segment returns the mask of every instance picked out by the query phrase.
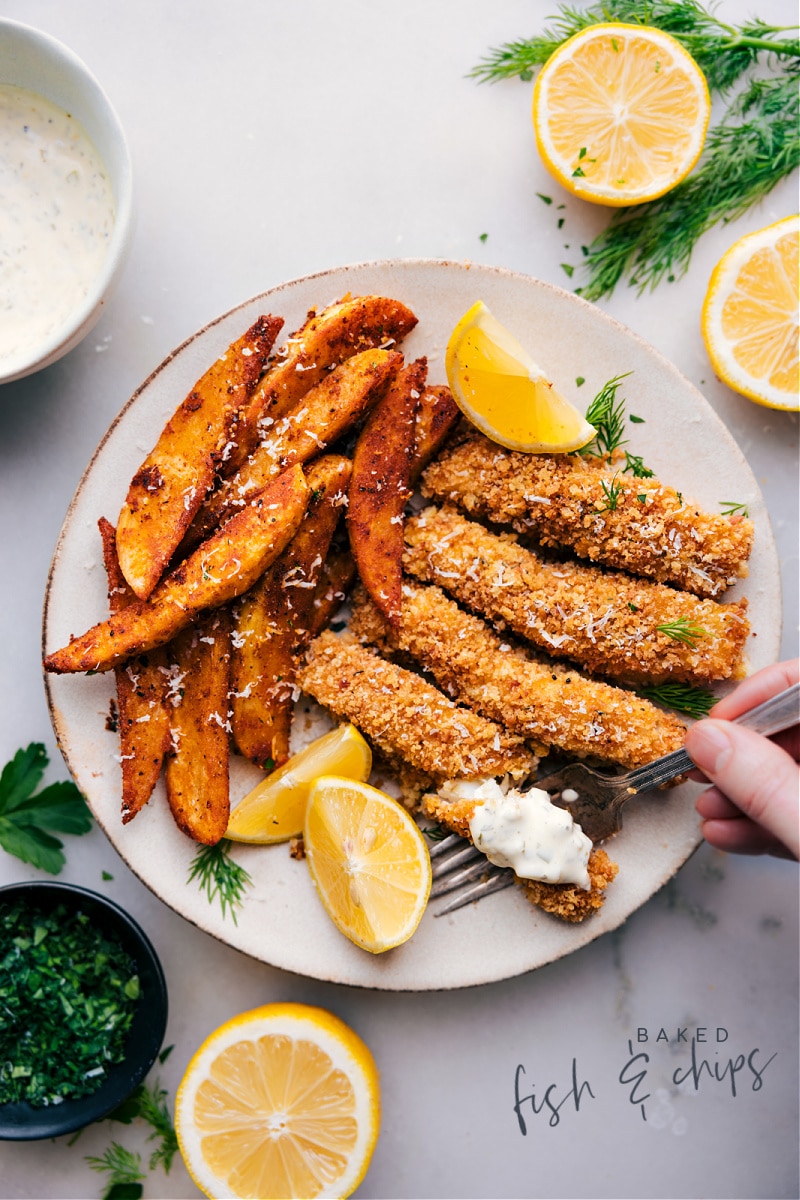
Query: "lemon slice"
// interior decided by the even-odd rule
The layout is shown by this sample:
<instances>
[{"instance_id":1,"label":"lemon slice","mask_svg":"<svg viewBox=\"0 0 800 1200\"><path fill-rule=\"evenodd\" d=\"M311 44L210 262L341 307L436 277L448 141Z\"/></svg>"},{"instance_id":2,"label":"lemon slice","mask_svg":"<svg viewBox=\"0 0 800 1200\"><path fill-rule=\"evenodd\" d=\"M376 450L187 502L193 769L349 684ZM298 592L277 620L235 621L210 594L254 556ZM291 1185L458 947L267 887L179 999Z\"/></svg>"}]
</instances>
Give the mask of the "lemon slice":
<instances>
[{"instance_id":1,"label":"lemon slice","mask_svg":"<svg viewBox=\"0 0 800 1200\"><path fill-rule=\"evenodd\" d=\"M364 1178L377 1140L380 1118L379 1078L372 1055L360 1038L335 1016L321 1009L290 1002L263 1006L232 1018L208 1037L190 1061L176 1095L175 1127L183 1160L195 1184L213 1200L230 1197L244 1198L347 1197Z\"/></svg>"},{"instance_id":2,"label":"lemon slice","mask_svg":"<svg viewBox=\"0 0 800 1200\"><path fill-rule=\"evenodd\" d=\"M503 325L493 315L482 301L478 301L461 318L451 334L446 351L445 364L450 389L457 404L466 417L490 439L510 449L534 453L566 453L580 448L594 438L595 430L575 408L557 392L543 371Z\"/></svg>"},{"instance_id":3,"label":"lemon slice","mask_svg":"<svg viewBox=\"0 0 800 1200\"><path fill-rule=\"evenodd\" d=\"M357 945L373 953L380 953L407 941L417 928L427 903L431 885L431 863L424 837L411 817L396 800L372 786L333 776L319 778L310 791L304 829L306 858L321 901L337 928Z\"/></svg>"},{"instance_id":4,"label":"lemon slice","mask_svg":"<svg viewBox=\"0 0 800 1200\"><path fill-rule=\"evenodd\" d=\"M315 740L262 781L236 805L231 814L225 837L233 841L266 844L284 841L302 833L308 794L313 781L321 775L334 774L363 782L367 780L371 771L372 757L370 747L356 727L351 724L345 724Z\"/></svg>"},{"instance_id":5,"label":"lemon slice","mask_svg":"<svg viewBox=\"0 0 800 1200\"><path fill-rule=\"evenodd\" d=\"M707 350L716 374L734 390L764 406L791 411L798 411L800 389L798 251L800 243L800 217L792 216L740 239L725 253L712 274L702 311L701 328Z\"/></svg>"},{"instance_id":6,"label":"lemon slice","mask_svg":"<svg viewBox=\"0 0 800 1200\"><path fill-rule=\"evenodd\" d=\"M703 149L710 113L710 98L704 75L688 52L672 36L651 27L604 22L587 28L571 37L547 60L536 80L533 98L533 122L539 152L548 171L572 194L596 203L612 206L640 204L664 194L689 174Z\"/></svg>"}]
</instances>

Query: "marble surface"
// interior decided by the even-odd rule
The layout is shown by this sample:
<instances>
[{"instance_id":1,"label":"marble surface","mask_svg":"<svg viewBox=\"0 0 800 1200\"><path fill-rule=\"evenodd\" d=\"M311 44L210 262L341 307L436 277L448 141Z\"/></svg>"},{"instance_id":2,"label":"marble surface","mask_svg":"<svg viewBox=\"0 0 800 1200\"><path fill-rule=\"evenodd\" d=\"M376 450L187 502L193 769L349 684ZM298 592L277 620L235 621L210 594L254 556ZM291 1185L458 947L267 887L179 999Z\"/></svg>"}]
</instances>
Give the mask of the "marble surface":
<instances>
[{"instance_id":1,"label":"marble surface","mask_svg":"<svg viewBox=\"0 0 800 1200\"><path fill-rule=\"evenodd\" d=\"M47 743L52 780L66 776L50 730L40 668L40 612L49 562L67 506L95 446L128 397L169 352L200 326L248 297L288 279L347 263L394 257L459 259L502 266L571 287L563 268L607 221L607 214L562 196L537 159L529 118L530 84L477 85L465 75L489 46L536 32L555 7L549 0L406 0L401 11L366 2L151 0L113 7L96 0L5 0L3 15L38 26L67 43L100 77L129 135L136 179L137 227L128 266L100 324L68 358L41 374L0 389L4 647L0 696L0 762L32 740ZM171 995L167 1044L175 1047L157 1074L171 1096L195 1047L218 1023L249 1007L280 998L321 1004L351 1024L373 1049L382 1077L384 1122L372 1165L357 1195L365 1197L780 1198L798 1195L797 1095L798 873L794 863L729 857L702 846L676 877L620 928L558 962L512 980L453 992L389 993L316 982L252 961L186 922L144 889L98 830L68 843L64 879L86 884L122 903L145 926L162 958ZM665 353L704 394L743 450L762 488L772 520L783 573L783 656L797 653L798 497L797 417L756 407L715 381L697 327L709 270L734 238L796 209L796 180L790 180L753 213L703 238L685 278L640 296L623 287L601 306ZM103 1124L87 1129L77 1142L0 1143L0 1197L100 1197L104 1181L84 1161L116 1139L147 1157L146 1129ZM144 1196L189 1199L199 1195L178 1161L169 1173L148 1176ZM37 873L0 853L0 882L34 877ZM796 18L789 0L772 0L764 17L786 25ZM722 0L721 17L747 17L749 4Z\"/></svg>"}]
</instances>

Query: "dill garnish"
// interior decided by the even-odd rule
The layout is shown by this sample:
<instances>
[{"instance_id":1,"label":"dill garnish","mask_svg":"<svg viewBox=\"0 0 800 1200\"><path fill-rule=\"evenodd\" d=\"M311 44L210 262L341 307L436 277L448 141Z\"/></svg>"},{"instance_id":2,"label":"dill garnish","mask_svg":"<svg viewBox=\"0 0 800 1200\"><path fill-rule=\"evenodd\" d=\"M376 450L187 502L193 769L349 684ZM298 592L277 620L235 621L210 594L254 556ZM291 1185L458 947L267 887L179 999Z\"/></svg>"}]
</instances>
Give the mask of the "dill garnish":
<instances>
[{"instance_id":1,"label":"dill garnish","mask_svg":"<svg viewBox=\"0 0 800 1200\"><path fill-rule=\"evenodd\" d=\"M721 514L727 516L740 515L745 518L749 517L749 511L747 505L743 503L720 501Z\"/></svg>"},{"instance_id":2,"label":"dill garnish","mask_svg":"<svg viewBox=\"0 0 800 1200\"><path fill-rule=\"evenodd\" d=\"M711 708L716 702L716 697L706 690L687 683L677 682L666 682L658 685L645 686L638 689L643 697L662 705L698 719L707 716Z\"/></svg>"},{"instance_id":3,"label":"dill garnish","mask_svg":"<svg viewBox=\"0 0 800 1200\"><path fill-rule=\"evenodd\" d=\"M626 451L625 454L625 471L630 471L636 478L649 478L653 477L653 471L644 465L643 460L641 456L633 455Z\"/></svg>"},{"instance_id":4,"label":"dill garnish","mask_svg":"<svg viewBox=\"0 0 800 1200\"><path fill-rule=\"evenodd\" d=\"M136 1200L144 1194L141 1183L146 1177L142 1170L141 1158L139 1154L129 1150L114 1141L102 1156L87 1156L86 1160L92 1169L107 1174L107 1187L102 1200Z\"/></svg>"},{"instance_id":5,"label":"dill garnish","mask_svg":"<svg viewBox=\"0 0 800 1200\"><path fill-rule=\"evenodd\" d=\"M695 648L698 640L708 635L708 631L689 618L679 617L673 621L658 625L656 629L667 636L683 643L691 648Z\"/></svg>"},{"instance_id":6,"label":"dill garnish","mask_svg":"<svg viewBox=\"0 0 800 1200\"><path fill-rule=\"evenodd\" d=\"M627 442L623 436L625 428L625 399L617 399L617 392L622 382L631 373L629 372L609 380L594 398L586 411L586 419L597 431L593 440L580 452L597 457L609 454Z\"/></svg>"},{"instance_id":7,"label":"dill garnish","mask_svg":"<svg viewBox=\"0 0 800 1200\"><path fill-rule=\"evenodd\" d=\"M190 865L188 881L197 880L199 888L206 893L209 903L213 903L216 897L219 901L224 918L229 910L234 924L238 924L236 913L236 908L241 906L246 888L253 883L248 872L233 860L229 851L230 842L223 839L215 845L201 845Z\"/></svg>"},{"instance_id":8,"label":"dill garnish","mask_svg":"<svg viewBox=\"0 0 800 1200\"><path fill-rule=\"evenodd\" d=\"M483 83L515 76L528 80L569 37L594 24L615 21L656 27L672 35L689 51L704 74L711 92L723 96L737 84L740 92L729 102L721 120L709 132L699 167L685 180L662 198L616 211L609 226L592 243L583 264L588 276L586 285L576 291L593 302L611 294L623 276L640 292L686 272L696 241L715 224L736 219L760 201L800 163L798 76L800 41L792 35L798 26L781 27L753 18L738 26L721 21L696 0L603 0L581 11L565 5L542 35L505 44L490 51L469 74ZM754 72L766 55L773 74L759 79Z\"/></svg>"},{"instance_id":9,"label":"dill garnish","mask_svg":"<svg viewBox=\"0 0 800 1200\"><path fill-rule=\"evenodd\" d=\"M622 496L624 489L622 483L618 482L616 472L609 484L606 480L601 480L601 486L605 497L606 503L597 511L615 511L618 506L620 497Z\"/></svg>"}]
</instances>

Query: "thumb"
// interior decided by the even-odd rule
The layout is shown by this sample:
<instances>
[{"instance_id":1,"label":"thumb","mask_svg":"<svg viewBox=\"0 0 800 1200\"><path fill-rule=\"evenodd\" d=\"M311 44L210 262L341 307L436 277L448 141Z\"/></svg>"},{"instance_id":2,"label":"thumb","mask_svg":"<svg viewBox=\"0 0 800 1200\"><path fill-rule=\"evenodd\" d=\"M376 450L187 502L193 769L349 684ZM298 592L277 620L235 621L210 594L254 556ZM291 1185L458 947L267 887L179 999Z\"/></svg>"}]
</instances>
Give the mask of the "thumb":
<instances>
[{"instance_id":1,"label":"thumb","mask_svg":"<svg viewBox=\"0 0 800 1200\"><path fill-rule=\"evenodd\" d=\"M798 815L800 796L800 771L797 764L781 747L750 730L723 720L705 719L694 725L687 734L686 749L696 766L747 816L773 834L797 856L800 851L800 825Z\"/></svg>"}]
</instances>

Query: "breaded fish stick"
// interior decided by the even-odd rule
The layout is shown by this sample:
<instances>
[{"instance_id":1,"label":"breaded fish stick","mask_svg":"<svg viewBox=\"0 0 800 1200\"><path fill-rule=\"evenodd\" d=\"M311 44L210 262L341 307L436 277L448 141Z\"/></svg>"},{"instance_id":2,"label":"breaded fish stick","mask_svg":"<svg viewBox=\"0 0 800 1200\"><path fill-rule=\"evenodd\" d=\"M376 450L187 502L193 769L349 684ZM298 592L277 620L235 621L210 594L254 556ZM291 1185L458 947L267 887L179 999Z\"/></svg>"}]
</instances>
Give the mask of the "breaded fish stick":
<instances>
[{"instance_id":1,"label":"breaded fish stick","mask_svg":"<svg viewBox=\"0 0 800 1200\"><path fill-rule=\"evenodd\" d=\"M574 455L534 455L505 450L479 434L470 434L428 467L423 477L423 495L456 504L468 513L514 527L519 532L533 535L544 546L569 547L580 557L680 587L699 596L714 597L747 574L747 560L752 549L753 522L746 518L705 513L654 478L635 478L600 460Z\"/></svg>"},{"instance_id":2,"label":"breaded fish stick","mask_svg":"<svg viewBox=\"0 0 800 1200\"><path fill-rule=\"evenodd\" d=\"M510 775L518 779L531 773L536 760L520 737L510 734L499 725L457 705L417 675L375 655L354 640L325 631L312 642L295 680L299 686L332 713L353 722L376 747L393 759L400 759L437 781Z\"/></svg>"},{"instance_id":3,"label":"breaded fish stick","mask_svg":"<svg viewBox=\"0 0 800 1200\"><path fill-rule=\"evenodd\" d=\"M407 583L404 588L400 624L392 629L361 589L357 595L350 627L355 635L383 650L407 652L429 672L447 695L505 726L511 732L578 757L590 757L631 768L642 765L683 746L686 729L679 719L629 691L584 678L576 671L535 661L503 642L482 620L463 611L438 588Z\"/></svg>"},{"instance_id":4,"label":"breaded fish stick","mask_svg":"<svg viewBox=\"0 0 800 1200\"><path fill-rule=\"evenodd\" d=\"M495 535L449 506L441 509L430 507L406 523L405 570L420 579L438 584L463 604L492 621L502 621L519 636L556 656L569 659L594 672L637 685L668 681L707 682L743 675L743 648L749 632L745 601L723 605L666 586L586 565L547 562L509 537Z\"/></svg>"},{"instance_id":5,"label":"breaded fish stick","mask_svg":"<svg viewBox=\"0 0 800 1200\"><path fill-rule=\"evenodd\" d=\"M589 856L588 868L591 887L588 891L572 883L553 884L515 877L530 903L569 922L580 922L598 910L603 904L606 889L618 872L618 866L610 860L605 850L595 847ZM471 841L469 823L476 803L470 800L457 801L447 800L431 793L422 797L422 812L447 828Z\"/></svg>"}]
</instances>

